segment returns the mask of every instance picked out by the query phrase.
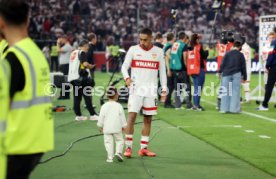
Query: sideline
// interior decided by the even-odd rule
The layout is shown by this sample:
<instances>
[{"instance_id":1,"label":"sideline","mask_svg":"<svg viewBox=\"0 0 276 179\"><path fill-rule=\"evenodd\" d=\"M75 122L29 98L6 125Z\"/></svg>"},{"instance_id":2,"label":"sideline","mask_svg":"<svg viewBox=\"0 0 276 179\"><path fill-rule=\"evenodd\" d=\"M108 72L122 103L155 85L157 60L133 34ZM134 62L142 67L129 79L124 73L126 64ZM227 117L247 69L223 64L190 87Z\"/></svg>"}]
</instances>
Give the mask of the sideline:
<instances>
[{"instance_id":1,"label":"sideline","mask_svg":"<svg viewBox=\"0 0 276 179\"><path fill-rule=\"evenodd\" d=\"M243 111L240 113L247 115L261 119L272 122L276 122L276 119L271 118L267 117L257 114L251 113L252 112ZM202 101L209 104L216 106L216 103L210 101L204 100L206 99L201 99L201 101Z\"/></svg>"}]
</instances>

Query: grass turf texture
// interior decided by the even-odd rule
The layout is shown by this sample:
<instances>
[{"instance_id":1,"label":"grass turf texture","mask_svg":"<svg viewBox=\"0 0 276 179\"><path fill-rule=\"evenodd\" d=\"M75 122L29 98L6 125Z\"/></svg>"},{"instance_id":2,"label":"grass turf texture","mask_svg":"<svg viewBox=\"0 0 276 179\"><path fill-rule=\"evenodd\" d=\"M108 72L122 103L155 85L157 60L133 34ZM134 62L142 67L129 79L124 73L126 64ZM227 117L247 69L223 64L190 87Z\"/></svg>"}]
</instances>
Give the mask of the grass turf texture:
<instances>
[{"instance_id":1,"label":"grass turf texture","mask_svg":"<svg viewBox=\"0 0 276 179\"><path fill-rule=\"evenodd\" d=\"M275 140L276 136L275 123L267 121L244 114L236 115L224 114L220 114L215 110L215 106L208 103L211 102L215 103L215 97L203 97L206 102L201 103L206 108L206 112L185 111L187 110L176 111L173 109L165 109L160 105L158 115L153 123L150 148L159 155L155 158L141 158L137 156L139 145L141 124L135 125L134 148L134 157L131 159L127 159L122 163L115 163L111 164L105 162L106 156L102 136L87 139L75 144L73 148L64 156L40 165L36 169L30 178L35 179L51 178L58 179L90 179L97 178L101 179L112 178L135 178L139 179L148 178L216 178L261 178L273 178L272 175L276 176L276 144ZM43 160L61 153L66 149L71 142L82 137L98 134L96 122L92 121L85 121L75 122L73 111L69 111L62 113L55 113L55 150L46 154L43 158ZM271 109L267 112L259 112L255 111L256 105L253 101L251 104L242 104L242 110L272 118L275 117L275 109ZM96 81L97 85L104 85L108 79L108 74L97 73ZM55 105L63 105L72 106L72 101L55 101ZM206 84L216 80L215 75L207 75ZM266 135L272 137L269 139L262 139L258 135ZM253 76L252 82L256 82L250 87L256 86L257 76ZM95 97L93 101L99 106L99 98ZM254 133L248 133L244 130L254 130ZM86 110L82 109L84 114L88 114ZM141 116L137 121L141 121Z\"/></svg>"}]
</instances>

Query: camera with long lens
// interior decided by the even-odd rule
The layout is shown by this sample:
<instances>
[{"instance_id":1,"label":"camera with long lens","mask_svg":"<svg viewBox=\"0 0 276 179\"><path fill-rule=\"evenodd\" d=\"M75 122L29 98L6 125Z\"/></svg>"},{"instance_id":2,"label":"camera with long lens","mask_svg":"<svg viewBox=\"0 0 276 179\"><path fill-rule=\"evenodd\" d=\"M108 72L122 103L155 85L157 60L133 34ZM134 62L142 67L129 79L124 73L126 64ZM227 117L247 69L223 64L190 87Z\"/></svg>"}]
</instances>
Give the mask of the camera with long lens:
<instances>
[{"instance_id":1,"label":"camera with long lens","mask_svg":"<svg viewBox=\"0 0 276 179\"><path fill-rule=\"evenodd\" d=\"M178 13L176 9L172 9L171 12L171 16L174 21L176 21L177 13Z\"/></svg>"},{"instance_id":2,"label":"camera with long lens","mask_svg":"<svg viewBox=\"0 0 276 179\"><path fill-rule=\"evenodd\" d=\"M227 30L223 30L220 35L220 42L223 44L227 44L229 42L234 42L234 32L232 31Z\"/></svg>"}]
</instances>

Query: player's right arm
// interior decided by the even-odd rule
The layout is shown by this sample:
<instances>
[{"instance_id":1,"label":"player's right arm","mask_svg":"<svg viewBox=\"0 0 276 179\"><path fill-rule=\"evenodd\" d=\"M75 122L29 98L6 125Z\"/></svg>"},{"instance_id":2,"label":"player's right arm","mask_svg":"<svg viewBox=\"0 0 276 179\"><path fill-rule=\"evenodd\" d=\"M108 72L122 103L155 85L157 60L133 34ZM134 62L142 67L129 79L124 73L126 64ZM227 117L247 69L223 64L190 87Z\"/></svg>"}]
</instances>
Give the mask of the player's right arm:
<instances>
[{"instance_id":1,"label":"player's right arm","mask_svg":"<svg viewBox=\"0 0 276 179\"><path fill-rule=\"evenodd\" d=\"M131 82L132 82L129 75L128 71L130 67L134 56L133 51L133 47L130 47L130 48L127 53L125 57L125 59L121 69L121 71L126 82L126 85L129 86L130 86Z\"/></svg>"}]
</instances>

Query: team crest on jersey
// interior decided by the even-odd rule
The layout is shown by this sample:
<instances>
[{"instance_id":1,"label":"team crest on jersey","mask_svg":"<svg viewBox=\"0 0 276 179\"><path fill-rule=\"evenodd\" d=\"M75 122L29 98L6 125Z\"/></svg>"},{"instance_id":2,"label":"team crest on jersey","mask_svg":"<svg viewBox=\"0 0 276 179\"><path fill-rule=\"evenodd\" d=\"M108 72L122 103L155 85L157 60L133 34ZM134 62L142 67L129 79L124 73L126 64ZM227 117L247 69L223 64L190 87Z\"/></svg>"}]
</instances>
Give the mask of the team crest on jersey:
<instances>
[{"instance_id":1,"label":"team crest on jersey","mask_svg":"<svg viewBox=\"0 0 276 179\"><path fill-rule=\"evenodd\" d=\"M152 56L153 60L157 60L157 54L152 54Z\"/></svg>"}]
</instances>

